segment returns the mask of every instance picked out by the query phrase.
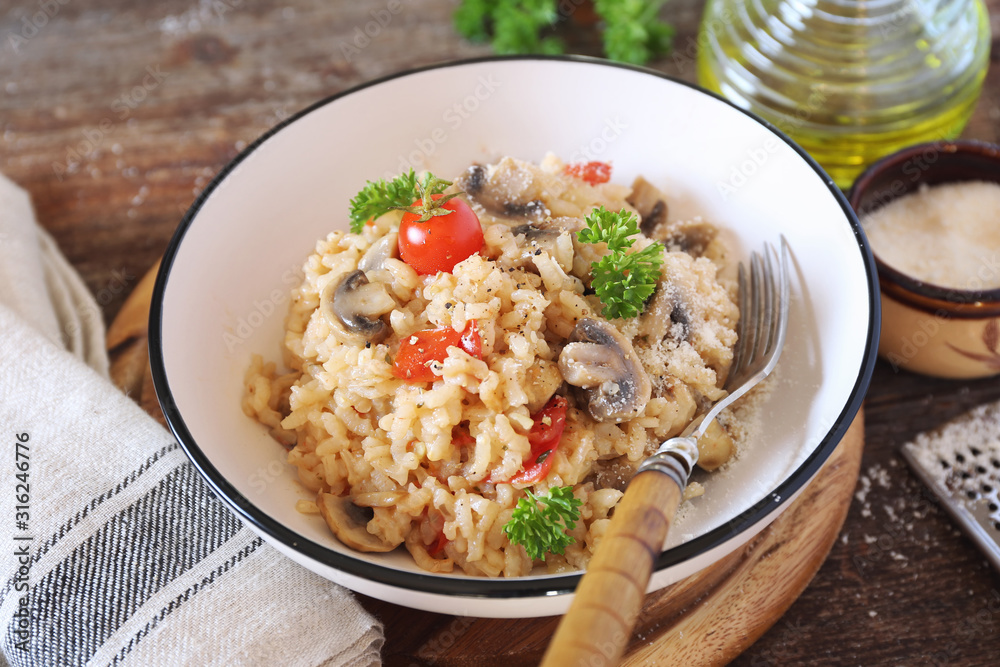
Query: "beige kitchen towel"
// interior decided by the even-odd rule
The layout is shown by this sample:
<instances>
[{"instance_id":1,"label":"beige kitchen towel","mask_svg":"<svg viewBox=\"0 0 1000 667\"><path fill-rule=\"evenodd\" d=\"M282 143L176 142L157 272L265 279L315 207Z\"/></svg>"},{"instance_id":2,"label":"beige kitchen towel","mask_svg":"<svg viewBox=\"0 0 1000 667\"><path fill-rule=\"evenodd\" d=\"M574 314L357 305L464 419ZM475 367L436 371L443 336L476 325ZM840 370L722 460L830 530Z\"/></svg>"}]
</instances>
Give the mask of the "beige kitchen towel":
<instances>
[{"instance_id":1,"label":"beige kitchen towel","mask_svg":"<svg viewBox=\"0 0 1000 667\"><path fill-rule=\"evenodd\" d=\"M215 497L171 436L109 382L100 311L89 292L47 234L37 226L26 193L0 175L0 443L0 526L0 619L4 628L0 648L13 666L72 665L377 665L384 637L381 626L361 608L350 592L300 567L266 544Z\"/></svg>"}]
</instances>

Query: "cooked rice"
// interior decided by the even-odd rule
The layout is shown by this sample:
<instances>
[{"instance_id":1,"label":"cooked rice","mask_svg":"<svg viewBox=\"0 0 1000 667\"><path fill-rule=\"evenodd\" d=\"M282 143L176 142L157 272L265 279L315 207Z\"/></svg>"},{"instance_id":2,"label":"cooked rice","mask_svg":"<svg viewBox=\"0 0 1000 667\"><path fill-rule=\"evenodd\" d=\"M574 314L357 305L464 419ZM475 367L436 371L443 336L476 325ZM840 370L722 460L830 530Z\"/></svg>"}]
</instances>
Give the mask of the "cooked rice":
<instances>
[{"instance_id":1,"label":"cooked rice","mask_svg":"<svg viewBox=\"0 0 1000 667\"><path fill-rule=\"evenodd\" d=\"M684 307L680 317L657 323L665 314L611 321L633 344L653 385L652 397L637 416L622 423L597 423L562 381L557 362L567 337L581 318L599 318L601 304L589 290L589 265L604 253L603 245L580 244L573 233L593 206L632 210L629 187L612 183L592 185L563 173L564 164L551 157L538 166L506 158L485 170L487 189L509 201L543 203L539 218L564 229L547 248L532 246L516 228L525 222L471 201L484 227L485 248L455 266L454 272L422 277L399 259L388 259L382 269L367 272L368 281L386 283L398 306L386 317L392 334L378 345L342 341L318 308L323 287L355 269L370 246L398 226L400 213L385 214L358 234L333 231L305 261L303 283L293 290L284 343L285 375L256 355L246 376L243 410L269 428L273 437L290 448L287 458L308 490L349 497L355 505L373 508L367 531L389 544L403 543L421 568L445 573L457 566L467 573L494 577L526 575L535 565L520 545L512 545L502 531L523 491L497 479L508 479L520 470L531 450L526 434L555 387L570 400L566 428L546 479L529 486L537 493L569 484L583 504L571 544L562 555L547 554L544 565L552 572L585 567L635 466L664 439L678 434L705 405L725 395L721 388L732 357L738 311L731 298L733 286L720 282L712 258L725 255L714 246L696 258L682 251L666 251L661 288ZM400 341L420 330L449 326L459 332L474 320L482 336L482 361L453 346L434 383L409 383L394 376L392 362ZM464 446L452 442L460 425L475 441ZM447 542L436 556L429 555L442 530ZM299 502L300 511L317 512L315 503ZM666 325L657 342L649 327ZM640 236L636 250L652 242Z\"/></svg>"}]
</instances>

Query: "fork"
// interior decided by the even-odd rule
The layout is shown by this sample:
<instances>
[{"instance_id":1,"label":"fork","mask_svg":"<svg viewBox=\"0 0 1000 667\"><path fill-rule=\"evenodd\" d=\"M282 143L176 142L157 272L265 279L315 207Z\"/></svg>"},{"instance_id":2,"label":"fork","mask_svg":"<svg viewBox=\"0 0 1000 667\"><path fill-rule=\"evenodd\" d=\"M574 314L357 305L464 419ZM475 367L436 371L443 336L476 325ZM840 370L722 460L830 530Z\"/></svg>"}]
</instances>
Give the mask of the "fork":
<instances>
[{"instance_id":1,"label":"fork","mask_svg":"<svg viewBox=\"0 0 1000 667\"><path fill-rule=\"evenodd\" d=\"M691 472L698 459L697 442L717 415L766 377L776 365L785 340L789 307L789 246L782 235L780 255L771 244L766 242L763 255L756 252L751 254L749 276L742 262L739 268L739 306L738 337L730 372L724 387L728 393L702 417L693 421L679 436L667 440L641 464L614 513L607 534L603 537L576 591L574 599L559 626L543 658L542 667L617 665L630 636L641 606L654 563L662 548Z\"/></svg>"}]
</instances>

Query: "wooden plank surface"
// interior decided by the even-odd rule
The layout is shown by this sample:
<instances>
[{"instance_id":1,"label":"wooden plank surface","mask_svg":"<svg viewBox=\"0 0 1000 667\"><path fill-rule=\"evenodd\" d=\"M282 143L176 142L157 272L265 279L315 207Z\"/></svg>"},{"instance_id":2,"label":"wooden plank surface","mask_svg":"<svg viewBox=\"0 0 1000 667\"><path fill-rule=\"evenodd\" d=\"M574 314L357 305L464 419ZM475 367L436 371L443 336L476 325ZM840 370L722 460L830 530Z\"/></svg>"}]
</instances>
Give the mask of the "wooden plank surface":
<instances>
[{"instance_id":1,"label":"wooden plank surface","mask_svg":"<svg viewBox=\"0 0 1000 667\"><path fill-rule=\"evenodd\" d=\"M244 146L280 119L321 98L380 75L427 63L486 53L486 49L461 42L448 20L455 2L440 0L402 0L402 8L358 53L345 57L344 50L387 1L288 0L282 3L209 0L74 0L44 4L59 9L32 33L27 27L44 5L36 0L3 0L0 11L0 170L30 191L40 219L81 274L111 321L144 272L160 257L180 217L211 177ZM857 494L843 531L815 579L778 623L733 662L737 665L991 665L1000 653L1000 579L905 468L896 451L901 443L978 403L1000 399L1000 383L994 380L967 382L938 381L899 372L880 362L866 404L865 451ZM692 80L700 0L672 0L662 14L679 29L675 54L653 64L656 68ZM992 65L981 100L964 136L995 142L1000 138L1000 72ZM995 35L1000 35L1000 0L988 0ZM585 52L593 41L583 34L576 42Z\"/></svg>"}]
</instances>

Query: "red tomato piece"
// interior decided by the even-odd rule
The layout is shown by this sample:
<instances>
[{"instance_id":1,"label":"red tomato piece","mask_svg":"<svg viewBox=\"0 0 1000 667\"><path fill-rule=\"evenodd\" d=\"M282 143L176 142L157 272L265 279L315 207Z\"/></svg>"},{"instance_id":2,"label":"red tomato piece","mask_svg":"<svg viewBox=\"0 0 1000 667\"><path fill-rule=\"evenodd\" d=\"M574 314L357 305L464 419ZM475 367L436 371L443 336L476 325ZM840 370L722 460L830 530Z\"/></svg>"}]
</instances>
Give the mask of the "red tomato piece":
<instances>
[{"instance_id":1,"label":"red tomato piece","mask_svg":"<svg viewBox=\"0 0 1000 667\"><path fill-rule=\"evenodd\" d=\"M532 452L523 469L509 481L513 484L533 484L545 478L551 469L554 462L554 456L565 427L568 402L563 396L554 395L547 403L540 412L533 416L533 425L528 437Z\"/></svg>"},{"instance_id":2,"label":"red tomato piece","mask_svg":"<svg viewBox=\"0 0 1000 667\"><path fill-rule=\"evenodd\" d=\"M475 444L476 443L476 439L472 437L466 428L460 426L453 429L453 434L452 443L457 446L462 447Z\"/></svg>"},{"instance_id":3,"label":"red tomato piece","mask_svg":"<svg viewBox=\"0 0 1000 667\"><path fill-rule=\"evenodd\" d=\"M444 533L444 526L445 520L443 516L438 513L428 515L427 522L429 528L437 533L432 543L426 547L429 555L434 558L442 551L449 541Z\"/></svg>"},{"instance_id":4,"label":"red tomato piece","mask_svg":"<svg viewBox=\"0 0 1000 667\"><path fill-rule=\"evenodd\" d=\"M568 175L579 178L592 185L596 185L610 181L612 168L610 163L595 161L574 163L566 166L564 171Z\"/></svg>"},{"instance_id":5,"label":"red tomato piece","mask_svg":"<svg viewBox=\"0 0 1000 667\"><path fill-rule=\"evenodd\" d=\"M435 542L427 548L428 554L432 557L436 557L444 548L447 545L448 541L442 529Z\"/></svg>"},{"instance_id":6,"label":"red tomato piece","mask_svg":"<svg viewBox=\"0 0 1000 667\"><path fill-rule=\"evenodd\" d=\"M459 197L454 197L439 205L445 212L420 223L420 214L408 211L404 214L400 225L398 246L401 258L419 274L435 274L440 271L451 272L456 264L479 251L485 242L481 223L468 204ZM422 207L422 200L414 202L414 208ZM440 199L442 195L434 195L432 199Z\"/></svg>"},{"instance_id":7,"label":"red tomato piece","mask_svg":"<svg viewBox=\"0 0 1000 667\"><path fill-rule=\"evenodd\" d=\"M395 376L408 382L432 382L440 377L431 372L430 363L434 361L442 362L446 359L448 348L452 346L458 347L477 359L482 359L482 347L481 338L475 321L470 321L464 331L457 332L451 327L420 331L402 340L393 363L393 372Z\"/></svg>"}]
</instances>

